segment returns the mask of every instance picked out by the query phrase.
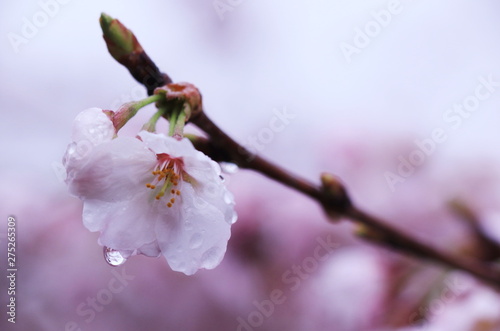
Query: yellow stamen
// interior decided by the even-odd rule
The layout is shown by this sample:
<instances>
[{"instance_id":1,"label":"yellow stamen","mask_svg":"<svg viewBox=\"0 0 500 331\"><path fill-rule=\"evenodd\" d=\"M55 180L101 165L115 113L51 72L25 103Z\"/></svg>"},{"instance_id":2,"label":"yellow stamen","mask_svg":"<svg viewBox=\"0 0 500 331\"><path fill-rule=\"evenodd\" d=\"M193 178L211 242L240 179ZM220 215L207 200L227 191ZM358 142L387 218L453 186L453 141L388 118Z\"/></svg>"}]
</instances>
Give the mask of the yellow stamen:
<instances>
[{"instance_id":1,"label":"yellow stamen","mask_svg":"<svg viewBox=\"0 0 500 331\"><path fill-rule=\"evenodd\" d=\"M167 154L162 156L158 155L159 162L151 173L155 176L154 180L146 184L146 187L155 190L155 199L159 201L162 197L170 195L167 199L167 207L172 207L176 200L175 196L180 196L181 193L179 189L180 181L184 180L184 172L180 173L178 172L182 170L182 161L178 159L169 158Z\"/></svg>"}]
</instances>

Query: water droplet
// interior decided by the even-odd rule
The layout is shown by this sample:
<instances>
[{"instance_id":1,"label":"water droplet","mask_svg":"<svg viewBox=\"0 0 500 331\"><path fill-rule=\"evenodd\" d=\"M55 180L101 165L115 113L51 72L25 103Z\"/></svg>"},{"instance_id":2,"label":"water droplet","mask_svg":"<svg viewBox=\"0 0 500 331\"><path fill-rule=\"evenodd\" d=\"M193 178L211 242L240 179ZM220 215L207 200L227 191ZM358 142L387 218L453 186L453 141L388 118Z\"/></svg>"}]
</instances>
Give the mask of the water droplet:
<instances>
[{"instance_id":1,"label":"water droplet","mask_svg":"<svg viewBox=\"0 0 500 331\"><path fill-rule=\"evenodd\" d=\"M227 174L236 174L239 169L239 168L236 164L228 162L220 162L221 171Z\"/></svg>"},{"instance_id":2,"label":"water droplet","mask_svg":"<svg viewBox=\"0 0 500 331\"><path fill-rule=\"evenodd\" d=\"M67 153L69 155L73 155L76 151L76 143L72 142L74 143L72 143L68 146Z\"/></svg>"},{"instance_id":3,"label":"water droplet","mask_svg":"<svg viewBox=\"0 0 500 331\"><path fill-rule=\"evenodd\" d=\"M234 204L234 196L228 191L227 190L224 194L224 202L227 204Z\"/></svg>"},{"instance_id":4,"label":"water droplet","mask_svg":"<svg viewBox=\"0 0 500 331\"><path fill-rule=\"evenodd\" d=\"M104 257L106 262L111 266L117 266L121 265L126 262L127 258L126 258L118 251L111 248L105 246L103 249Z\"/></svg>"},{"instance_id":5,"label":"water droplet","mask_svg":"<svg viewBox=\"0 0 500 331\"><path fill-rule=\"evenodd\" d=\"M195 249L200 247L202 245L203 241L203 239L202 234L198 233L196 233L191 237L190 241L189 246L191 249Z\"/></svg>"},{"instance_id":6,"label":"water droplet","mask_svg":"<svg viewBox=\"0 0 500 331\"><path fill-rule=\"evenodd\" d=\"M221 253L220 249L217 247L213 247L204 252L204 253L201 258L202 264L205 268L212 268L216 266L220 261L222 257L220 253Z\"/></svg>"},{"instance_id":7,"label":"water droplet","mask_svg":"<svg viewBox=\"0 0 500 331\"><path fill-rule=\"evenodd\" d=\"M191 221L187 220L185 222L185 228L186 230L190 230L193 229L193 223Z\"/></svg>"},{"instance_id":8,"label":"water droplet","mask_svg":"<svg viewBox=\"0 0 500 331\"><path fill-rule=\"evenodd\" d=\"M196 209L204 209L209 204L206 201L198 197L197 196L194 200L193 198L193 204Z\"/></svg>"}]
</instances>

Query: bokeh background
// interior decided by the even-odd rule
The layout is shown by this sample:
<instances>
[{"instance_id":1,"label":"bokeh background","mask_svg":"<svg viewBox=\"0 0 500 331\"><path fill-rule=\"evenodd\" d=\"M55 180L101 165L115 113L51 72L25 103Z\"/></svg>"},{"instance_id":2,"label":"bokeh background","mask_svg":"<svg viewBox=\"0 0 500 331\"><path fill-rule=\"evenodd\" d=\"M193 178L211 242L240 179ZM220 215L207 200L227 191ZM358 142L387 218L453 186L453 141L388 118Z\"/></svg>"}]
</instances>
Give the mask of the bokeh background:
<instances>
[{"instance_id":1,"label":"bokeh background","mask_svg":"<svg viewBox=\"0 0 500 331\"><path fill-rule=\"evenodd\" d=\"M81 223L82 202L67 194L60 163L70 137L71 122L80 111L93 106L115 110L121 103L145 97L144 89L107 53L98 22L101 11L118 18L134 31L152 59L176 81L187 81L199 86L209 115L239 142L246 143L263 132L279 111L294 114L284 129L262 144L260 153L302 176L317 182L322 170L341 176L357 204L418 238L455 254L474 256L481 249L470 230L449 208L449 200L459 198L472 209L490 237L500 238L500 130L500 89L498 85L455 130L442 116L477 90L482 76L500 82L500 5L495 1L379 1L265 0L218 1L230 9L220 16L211 0L122 2L25 0L0 2L0 114L0 217L1 272L0 283L0 330L412 330L500 330L500 295L462 273L412 259L368 244L353 234L354 227L347 221L330 225L318 206L301 195L252 172L238 171L224 176L236 198L239 220L233 227L226 257L218 268L188 277L170 270L163 258L134 257L116 269L105 264L96 234L88 232ZM444 128L448 140L437 144L414 173L391 190L383 174L388 171L396 173L400 157L407 158L417 147L414 141L428 139L436 128ZM17 324L7 323L6 234L8 215L17 219ZM346 56L341 48L354 44L357 32L376 23L375 16L391 8L398 8L356 53ZM147 108L126 129L136 131L155 110ZM319 261L314 254L327 241L328 253Z\"/></svg>"}]
</instances>

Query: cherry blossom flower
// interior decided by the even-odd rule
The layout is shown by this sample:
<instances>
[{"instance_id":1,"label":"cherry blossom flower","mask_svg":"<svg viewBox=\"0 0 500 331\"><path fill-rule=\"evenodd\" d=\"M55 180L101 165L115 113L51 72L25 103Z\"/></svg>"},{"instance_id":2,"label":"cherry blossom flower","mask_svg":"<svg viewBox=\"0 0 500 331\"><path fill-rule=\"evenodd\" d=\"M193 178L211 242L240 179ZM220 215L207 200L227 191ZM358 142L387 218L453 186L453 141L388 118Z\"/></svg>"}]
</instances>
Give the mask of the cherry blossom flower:
<instances>
[{"instance_id":1,"label":"cherry blossom flower","mask_svg":"<svg viewBox=\"0 0 500 331\"><path fill-rule=\"evenodd\" d=\"M177 140L162 134L141 131L137 137L118 137L113 139L112 120L103 118L94 108L79 115L75 121L73 136L74 142L69 147L65 157L65 164L68 174L66 179L70 192L84 201L83 216L84 225L91 231L100 231L99 244L119 252L126 258L132 255L164 256L172 269L190 275L195 273L199 268L211 269L217 266L223 258L230 235L230 226L236 219L233 197L221 182L219 165L204 154L196 150L188 139ZM92 148L82 157L75 157L74 144L78 145L84 139L89 140Z\"/></svg>"}]
</instances>

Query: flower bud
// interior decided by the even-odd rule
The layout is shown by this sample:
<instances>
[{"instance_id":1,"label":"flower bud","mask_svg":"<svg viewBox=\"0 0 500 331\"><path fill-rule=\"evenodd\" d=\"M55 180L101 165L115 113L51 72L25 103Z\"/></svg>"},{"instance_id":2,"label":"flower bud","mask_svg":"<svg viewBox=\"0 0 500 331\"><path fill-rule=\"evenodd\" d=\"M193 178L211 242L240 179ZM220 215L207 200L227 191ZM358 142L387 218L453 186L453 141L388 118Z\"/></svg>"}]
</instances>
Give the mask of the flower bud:
<instances>
[{"instance_id":1,"label":"flower bud","mask_svg":"<svg viewBox=\"0 0 500 331\"><path fill-rule=\"evenodd\" d=\"M109 52L117 62L123 63L128 56L134 53L139 53L143 52L142 46L141 46L133 33L123 25L120 21L102 13L100 19L100 24L103 32L103 36Z\"/></svg>"},{"instance_id":2,"label":"flower bud","mask_svg":"<svg viewBox=\"0 0 500 331\"><path fill-rule=\"evenodd\" d=\"M338 220L351 205L351 202L347 193L343 185L340 180L335 176L326 172L321 175L321 191L323 196L322 203L324 209L329 218L334 221Z\"/></svg>"}]
</instances>

